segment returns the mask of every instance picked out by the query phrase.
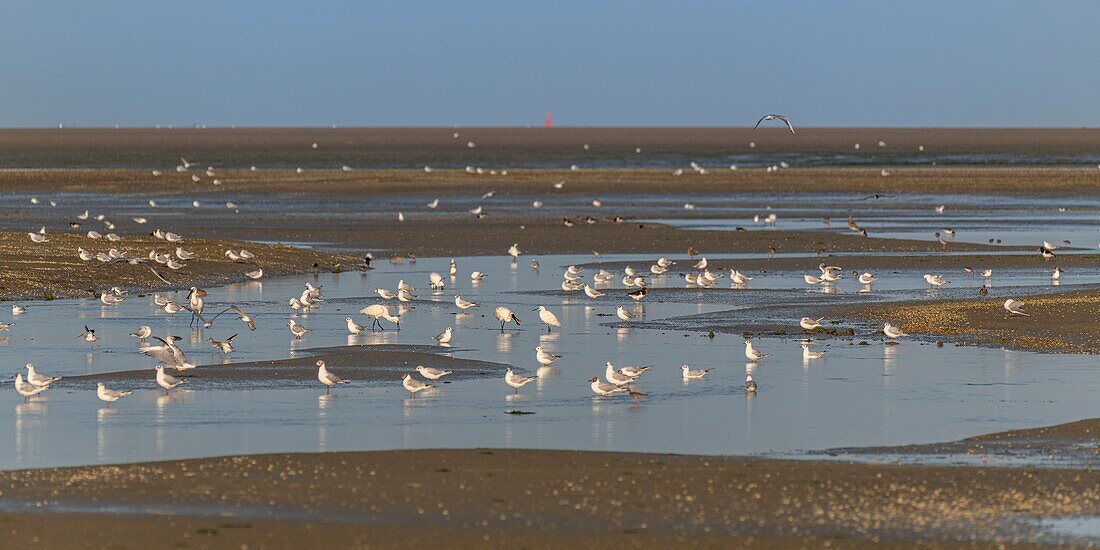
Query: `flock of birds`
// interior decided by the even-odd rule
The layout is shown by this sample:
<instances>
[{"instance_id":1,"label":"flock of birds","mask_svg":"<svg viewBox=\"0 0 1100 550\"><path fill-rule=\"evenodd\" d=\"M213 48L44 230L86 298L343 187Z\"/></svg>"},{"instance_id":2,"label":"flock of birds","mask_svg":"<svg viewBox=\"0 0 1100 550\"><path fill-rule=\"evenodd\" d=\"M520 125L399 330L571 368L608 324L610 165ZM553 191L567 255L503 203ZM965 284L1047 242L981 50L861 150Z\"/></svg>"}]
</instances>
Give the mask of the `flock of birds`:
<instances>
[{"instance_id":1,"label":"flock of birds","mask_svg":"<svg viewBox=\"0 0 1100 550\"><path fill-rule=\"evenodd\" d=\"M139 352L157 361L153 380L166 394L189 381L176 375L196 368L178 344L183 338L174 335L156 336L149 325L142 325L129 336L140 340ZM183 304L178 304L157 294L153 294L153 303L170 314L185 310L191 313L193 323L209 329L220 315L231 312L250 330L256 330L255 320L236 304L230 305L209 319L205 318L207 291L191 286ZM589 380L592 392L601 397L623 394L637 400L649 396L633 386L651 366L625 366L617 368L607 361L603 381L597 376ZM46 391L63 377L45 376L29 363L25 366L26 378L19 372L14 379L16 392L27 400ZM424 379L416 379L411 372L403 374L401 384L412 396L433 388L436 381L454 372L420 365L414 371ZM319 307L325 300L320 288L307 282L305 290L287 301L293 315ZM362 308L359 313L372 319L370 330L385 330L382 320L391 323L399 330L401 319L388 305L376 303ZM592 301L606 294L585 283L577 284L582 277L582 268L568 266L562 279L574 290L583 289ZM648 293L647 281L628 267L624 270L623 285L638 288L627 295L639 303ZM410 301L416 299L415 288L400 279L395 292L380 288L374 291L383 300ZM318 382L329 392L332 388L349 382L330 370L322 359L316 362ZM100 381L95 392L101 401L110 404L133 394L133 390L113 389ZM508 324L521 325L521 319L508 306L495 306L492 313L503 332ZM539 377L520 374L508 366L503 381L518 394L520 389ZM562 327L562 321L548 307L539 305L534 311L548 332ZM550 366L561 357L537 346L533 349L536 362L541 366ZM212 348L224 354L234 353L234 334L223 340L208 339ZM292 318L286 323L293 338L298 341L312 330ZM449 282L439 272L431 272L427 279L434 292L441 293ZM681 365L683 380L703 379L712 369L697 370ZM460 316L481 305L454 295L454 303ZM449 346L455 331L449 326L433 338L439 345ZM115 305L125 300L125 292L117 289L103 293L111 298L102 302L107 305ZM753 363L769 356L755 349L750 341L746 341L745 354ZM344 319L349 334L359 335L369 328L348 317ZM93 329L86 326L81 338L91 346L97 345L100 340ZM636 318L621 305L616 305L616 316L623 323ZM604 269L593 275L594 282L609 282L613 276ZM751 375L747 375L745 385L746 392L755 393L757 386ZM521 255L517 244L508 251L514 262ZM674 263L662 257L654 266L667 268ZM452 282L457 272L457 265L452 258L449 275ZM470 280L479 281L486 275L474 270ZM20 315L26 311L23 306L13 306L13 314ZM816 359L824 352L810 352L807 346L806 353ZM532 261L532 269L539 269L538 261Z\"/></svg>"},{"instance_id":2,"label":"flock of birds","mask_svg":"<svg viewBox=\"0 0 1100 550\"><path fill-rule=\"evenodd\" d=\"M642 272L626 266L620 275L602 268L592 274L592 285L587 282L581 268L571 265L565 269L560 287L565 293L581 292L592 301L607 295L599 289L620 280L630 299L639 304L649 295L648 277L664 277L676 262L662 257ZM196 368L177 344L182 338L172 335L158 336L145 324L130 335L143 343L137 351L156 360L154 380L167 393L188 381L175 375ZM183 236L156 228L150 234L175 246L174 251L160 252L154 249L143 256L130 255L114 247L105 252L93 253L81 247L76 252L82 262L146 264L159 281L169 282L154 265L178 271L196 256L183 248ZM231 305L207 320L204 316L206 291L192 286L182 304L154 293L153 303L170 315L188 310L193 326L196 322L208 329L220 315L230 312L251 331L257 329L254 320L237 305ZM621 394L639 400L649 395L635 389L635 384L652 366L623 366L617 369L608 361L602 374L589 379L592 392L601 398ZM294 339L299 340L312 330L295 320L297 313L319 307L324 300L321 289L307 282L306 289L286 302L293 312L286 325ZM62 378L40 374L32 364L25 365L26 379L21 372L15 376L15 390L27 400L45 391ZM434 388L434 383L454 372L420 365L412 373L403 373L402 387L412 395ZM696 250L689 250L694 270L681 274L688 287L711 287L726 275L712 270L705 256L695 260ZM385 330L384 321L400 329L401 317L383 302L364 306L358 313L371 319L369 330ZM102 214L93 217L86 210L69 224L75 230L91 220L103 223L106 234L90 229L85 235L92 240L121 241L114 222ZM820 263L819 272L802 276L807 285L829 287L844 277L842 267ZM379 287L373 291L384 301L412 302L417 299L416 288L399 279L395 291ZM317 360L317 380L329 392L333 387L349 383ZM521 325L520 317L508 306L495 306L492 313L503 332L508 324ZM542 304L533 310L548 332L563 326L555 313ZM521 374L508 367L503 381L516 392L538 378ZM109 404L131 395L134 390L116 390L99 383L96 397ZM100 301L109 307L126 300L126 292L117 286L100 293ZM442 294L449 279L436 271L427 276L432 294ZM225 250L225 258L236 263L254 262L256 256L247 250ZM233 335L221 340L209 338L210 347L226 355L235 351ZM744 355L752 364L769 357L746 338ZM728 275L734 288L744 288L754 278L730 267ZM862 291L870 291L877 278L871 272L852 272ZM536 345L535 360L541 366L549 366L561 357ZM481 305L454 293L453 302L460 316ZM693 369L686 365L679 367L684 381L705 378L712 369ZM800 342L805 360L821 359L825 352L810 349L815 340L805 338ZM1027 316L1023 302L1010 298L1002 307L1011 315ZM810 334L822 327L823 318L802 317L798 325ZM901 328L884 322L882 333L891 340L909 336ZM756 126L768 121L781 120L792 134L796 133L788 117L770 113L760 118ZM635 320L636 315L620 304L615 307L615 316L622 324ZM357 336L369 328L349 316L344 319L349 333ZM925 274L923 279L934 289L951 283L943 275ZM440 345L449 346L455 331L450 325L433 338ZM1054 258L1056 245L1045 241L1038 249L1044 260ZM93 347L100 341L93 329L86 326L81 338ZM44 227L27 235L36 244L50 241ZM955 232L950 227L935 235L945 247ZM750 394L757 392L757 384L750 374L746 376L744 390ZM514 264L522 253L517 242L506 250ZM778 219L774 212L753 219L773 226ZM848 228L864 235L868 232L849 215ZM188 172L196 165L182 158L176 172ZM222 184L211 166L205 173L215 186ZM454 259L450 259L449 280L454 281L458 270ZM262 268L243 273L250 279L263 278ZM479 271L470 272L470 280L476 283L487 276ZM480 205L469 213L482 218L485 209ZM1060 279L1063 270L1055 268L1050 276L1053 281ZM143 225L149 221L144 217L131 217L134 224ZM0 323L0 331L9 330L15 323ZM439 207L439 198L426 205L430 210ZM13 306L14 316L26 311L22 306ZM705 173L705 169L692 162L692 170ZM538 260L531 261L531 269L540 270ZM567 227L578 223L566 218L562 221ZM981 275L988 280L993 272L987 269ZM493 197L493 190L482 195L482 200ZM467 168L467 172L484 173L483 169ZM201 182L201 176L192 174L192 181ZM236 203L226 202L227 208L236 209ZM151 208L159 206L155 200L148 201ZM939 205L935 210L942 214L945 208ZM508 171L490 170L491 175ZM685 209L694 209L694 205L684 204ZM565 182L553 184L559 190ZM43 201L32 197L33 205ZM983 297L988 285L981 286ZM583 221L594 224L592 217ZM597 199L592 206L602 206ZM823 225L831 224L827 216Z\"/></svg>"},{"instance_id":3,"label":"flock of birds","mask_svg":"<svg viewBox=\"0 0 1100 550\"><path fill-rule=\"evenodd\" d=\"M156 360L154 380L167 393L188 381L167 372L184 373L196 367L177 344L182 338L172 335L156 336L148 325L142 325L130 335L143 343L137 351ZM582 268L570 264L563 272L561 287L566 292L583 292L587 298L594 301L605 296L596 286L620 281L633 301L642 302L649 293L649 282L642 273L629 266L624 267L621 276L602 268L591 275L592 285L587 282ZM255 320L237 305L231 304L209 319L205 318L207 291L191 286L182 305L155 293L152 302L167 313L190 312L193 323L209 329L221 315L230 312L251 331L256 329ZM648 396L633 386L651 366L625 366L617 368L607 361L602 379L595 375L589 381L592 392L601 398L623 393L637 401ZM301 293L286 301L293 314L286 323L293 338L298 340L312 331L292 317L319 307L325 300L320 287L307 283ZM356 336L367 330L385 330L384 320L400 330L401 317L385 303L375 303L362 308L359 313L373 320L368 328L351 317L344 318L348 333ZM27 363L25 380L21 372L15 376L15 390L27 400L45 391L62 378L43 375ZM406 372L402 377L402 387L412 395L431 389L436 381L454 372L420 365L415 370L423 381ZM692 264L693 270L682 275L688 287L708 287L725 276L711 270L709 262L704 255ZM397 282L396 291L376 287L375 292L384 301L410 302L417 299L416 288L402 279ZM819 274L803 276L810 285L830 285L843 278L841 266L819 264ZM458 273L457 264L452 257L447 277L437 271L429 273L427 280L434 294L441 294ZM324 361L316 361L317 379L329 392L333 386L349 383L328 368ZM492 314L503 332L508 324L521 325L520 317L509 307L501 305L493 307ZM559 317L545 305L532 309L549 333L564 326ZM510 367L505 371L504 382L516 392L538 378L517 373ZM132 394L134 390L117 390L98 383L96 397L109 404ZM663 277L676 262L661 256L648 268L651 277ZM541 366L550 366L561 357L537 345L533 350L535 361ZM745 339L744 355L752 364L771 356L756 348L750 339ZM234 334L223 340L208 339L212 348L224 354L234 352ZM810 349L815 340L805 338L800 342L805 360L821 359L826 351ZM705 378L712 369L695 369L683 364L680 368L684 381ZM105 305L116 305L125 299L125 292L117 288L103 292L101 300ZM481 305L455 294L452 300L459 316ZM823 318L804 317L798 323L810 335L823 326ZM730 267L729 274L733 287L743 287L753 279ZM622 324L636 319L636 315L620 304L615 306L615 315ZM439 345L450 346L455 330L449 326L433 338ZM886 322L881 332L891 340L907 336L900 328ZM1019 300L1008 299L1003 307L1013 315L1026 315ZM94 330L86 326L81 338L92 347L100 341ZM868 291L877 278L869 272L857 275L858 282ZM927 274L923 278L934 288L950 283L942 276ZM514 264L522 254L516 242L506 251ZM745 380L746 393L757 392L757 382L748 373ZM484 280L485 273L472 271L470 281ZM15 305L12 315L22 315L27 308ZM534 259L530 267L537 271L541 266ZM0 330L8 330L13 324L5 324ZM989 278L991 270L982 274Z\"/></svg>"}]
</instances>

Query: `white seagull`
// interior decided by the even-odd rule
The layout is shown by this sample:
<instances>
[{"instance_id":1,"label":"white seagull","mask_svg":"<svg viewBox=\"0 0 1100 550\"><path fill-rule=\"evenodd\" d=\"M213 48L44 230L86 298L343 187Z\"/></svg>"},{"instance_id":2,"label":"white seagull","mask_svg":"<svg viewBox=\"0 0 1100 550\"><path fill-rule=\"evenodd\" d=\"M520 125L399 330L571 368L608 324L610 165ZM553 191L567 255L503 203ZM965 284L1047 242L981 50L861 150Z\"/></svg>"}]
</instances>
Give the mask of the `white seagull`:
<instances>
[{"instance_id":1,"label":"white seagull","mask_svg":"<svg viewBox=\"0 0 1100 550\"><path fill-rule=\"evenodd\" d=\"M165 390L166 396L170 390L175 388L184 383L185 381L168 374L164 370L164 364L159 364L155 367L156 375L156 383Z\"/></svg>"},{"instance_id":2,"label":"white seagull","mask_svg":"<svg viewBox=\"0 0 1100 550\"><path fill-rule=\"evenodd\" d=\"M754 348L751 341L745 340L745 355L750 361L755 362L762 358L768 357L771 355L762 353Z\"/></svg>"},{"instance_id":3,"label":"white seagull","mask_svg":"<svg viewBox=\"0 0 1100 550\"><path fill-rule=\"evenodd\" d=\"M792 135L795 134L793 127L787 116L773 113L765 115L759 119L754 128L755 130L762 123L766 121L779 120L785 123L789 130Z\"/></svg>"},{"instance_id":4,"label":"white seagull","mask_svg":"<svg viewBox=\"0 0 1100 550\"><path fill-rule=\"evenodd\" d=\"M528 384L537 380L537 376L525 376L514 373L512 368L508 367L506 370L505 379L506 384L513 388L514 388L516 394L518 394L519 389Z\"/></svg>"},{"instance_id":5,"label":"white seagull","mask_svg":"<svg viewBox=\"0 0 1100 550\"><path fill-rule=\"evenodd\" d=\"M341 384L345 384L350 383L342 378L327 370L325 361L319 360L315 363L318 368L317 378L319 382L326 386L326 394L328 394L333 386Z\"/></svg>"},{"instance_id":6,"label":"white seagull","mask_svg":"<svg viewBox=\"0 0 1100 550\"><path fill-rule=\"evenodd\" d=\"M300 340L305 334L311 331L311 330L302 325L298 324L295 320L290 319L287 324L290 329L296 340Z\"/></svg>"},{"instance_id":7,"label":"white seagull","mask_svg":"<svg viewBox=\"0 0 1100 550\"><path fill-rule=\"evenodd\" d=\"M938 287L951 283L942 277L943 276L929 274L925 274L923 277L926 282L932 287Z\"/></svg>"},{"instance_id":8,"label":"white seagull","mask_svg":"<svg viewBox=\"0 0 1100 550\"><path fill-rule=\"evenodd\" d=\"M110 404L132 394L133 390L120 391L109 389L101 382L97 384L97 396L100 400Z\"/></svg>"},{"instance_id":9,"label":"white seagull","mask_svg":"<svg viewBox=\"0 0 1100 550\"><path fill-rule=\"evenodd\" d=\"M25 401L29 401L30 397L34 396L47 390L49 386L36 386L32 384L24 382L22 377L22 373L17 373L15 377L15 388L18 393L25 398Z\"/></svg>"},{"instance_id":10,"label":"white seagull","mask_svg":"<svg viewBox=\"0 0 1100 550\"><path fill-rule=\"evenodd\" d=\"M908 336L908 334L904 332L898 327L896 327L887 322L888 323L884 323L883 332L887 337L892 339L896 339L903 336Z\"/></svg>"},{"instance_id":11,"label":"white seagull","mask_svg":"<svg viewBox=\"0 0 1100 550\"><path fill-rule=\"evenodd\" d=\"M624 323L628 322L634 319L635 317L634 315L626 311L624 307L619 304L616 308L616 315L619 320Z\"/></svg>"},{"instance_id":12,"label":"white seagull","mask_svg":"<svg viewBox=\"0 0 1100 550\"><path fill-rule=\"evenodd\" d=\"M609 383L600 381L597 377L594 377L589 380L592 391L599 396L604 397L620 393L627 392L628 388L619 386Z\"/></svg>"},{"instance_id":13,"label":"white seagull","mask_svg":"<svg viewBox=\"0 0 1100 550\"><path fill-rule=\"evenodd\" d=\"M469 301L462 298L458 295L454 295L454 302L457 307L464 312L470 308L476 307L478 304L474 302Z\"/></svg>"},{"instance_id":14,"label":"white seagull","mask_svg":"<svg viewBox=\"0 0 1100 550\"><path fill-rule=\"evenodd\" d=\"M618 372L614 367L611 362L606 362L605 367L605 377L607 381L617 386L623 386L634 381L633 377L628 376L624 373Z\"/></svg>"},{"instance_id":15,"label":"white seagull","mask_svg":"<svg viewBox=\"0 0 1100 550\"><path fill-rule=\"evenodd\" d=\"M591 287L586 283L583 286L583 290L586 296L592 299L595 299L605 295L605 293L599 291Z\"/></svg>"},{"instance_id":16,"label":"white seagull","mask_svg":"<svg viewBox=\"0 0 1100 550\"><path fill-rule=\"evenodd\" d=\"M694 370L690 369L688 365L684 364L685 365L681 365L682 375L683 379L687 380L696 379L702 379L713 369L698 370Z\"/></svg>"},{"instance_id":17,"label":"white seagull","mask_svg":"<svg viewBox=\"0 0 1100 550\"><path fill-rule=\"evenodd\" d=\"M454 373L450 370L442 370L420 365L414 369L425 378L431 380L437 380Z\"/></svg>"},{"instance_id":18,"label":"white seagull","mask_svg":"<svg viewBox=\"0 0 1100 550\"><path fill-rule=\"evenodd\" d=\"M349 333L355 335L359 335L365 328L365 327L354 322L354 321L350 316L345 318L346 323Z\"/></svg>"},{"instance_id":19,"label":"white seagull","mask_svg":"<svg viewBox=\"0 0 1100 550\"><path fill-rule=\"evenodd\" d=\"M536 361L543 366L548 366L555 362L560 356L548 352L543 349L541 345L535 347L534 350L536 353Z\"/></svg>"},{"instance_id":20,"label":"white seagull","mask_svg":"<svg viewBox=\"0 0 1100 550\"><path fill-rule=\"evenodd\" d=\"M61 377L51 377L43 375L37 372L33 364L28 363L24 366L27 372L27 381L31 384L37 387L41 387L45 386L47 387L54 382L61 380Z\"/></svg>"},{"instance_id":21,"label":"white seagull","mask_svg":"<svg viewBox=\"0 0 1100 550\"><path fill-rule=\"evenodd\" d=\"M432 338L441 344L447 344L451 341L452 337L453 331L452 327L448 327L442 332Z\"/></svg>"},{"instance_id":22,"label":"white seagull","mask_svg":"<svg viewBox=\"0 0 1100 550\"><path fill-rule=\"evenodd\" d=\"M402 380L402 386L412 395L432 388L435 386L430 383L424 383L415 379L410 374L404 373Z\"/></svg>"}]
</instances>

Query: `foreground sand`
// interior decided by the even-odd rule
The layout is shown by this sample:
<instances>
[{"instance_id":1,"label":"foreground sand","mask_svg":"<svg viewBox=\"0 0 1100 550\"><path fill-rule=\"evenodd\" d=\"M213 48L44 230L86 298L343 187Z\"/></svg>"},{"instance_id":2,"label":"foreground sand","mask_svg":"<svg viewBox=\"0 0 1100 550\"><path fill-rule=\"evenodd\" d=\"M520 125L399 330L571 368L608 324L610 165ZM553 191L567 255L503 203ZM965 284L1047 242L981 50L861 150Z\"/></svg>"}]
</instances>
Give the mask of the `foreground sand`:
<instances>
[{"instance_id":1,"label":"foreground sand","mask_svg":"<svg viewBox=\"0 0 1100 550\"><path fill-rule=\"evenodd\" d=\"M1085 470L929 467L623 453L507 450L428 450L414 451L264 455L139 464L0 472L0 491L8 509L0 514L0 545L15 548L37 542L45 547L143 547L152 539L160 546L259 547L349 546L494 547L653 547L684 546L837 547L910 546L919 540L932 547L963 547L981 541L1057 541L1038 533L1031 522L1044 517L1096 513L1100 506L1100 473ZM36 507L21 512L16 502Z\"/></svg>"}]
</instances>

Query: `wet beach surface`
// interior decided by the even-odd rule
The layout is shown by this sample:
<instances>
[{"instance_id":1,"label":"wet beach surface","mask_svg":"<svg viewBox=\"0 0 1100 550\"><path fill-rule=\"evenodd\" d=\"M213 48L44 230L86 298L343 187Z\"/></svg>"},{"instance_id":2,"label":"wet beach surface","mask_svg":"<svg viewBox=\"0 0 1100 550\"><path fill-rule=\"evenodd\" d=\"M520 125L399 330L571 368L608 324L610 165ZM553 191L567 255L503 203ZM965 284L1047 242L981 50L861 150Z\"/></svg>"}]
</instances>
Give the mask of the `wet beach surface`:
<instances>
[{"instance_id":1,"label":"wet beach surface","mask_svg":"<svg viewBox=\"0 0 1100 550\"><path fill-rule=\"evenodd\" d=\"M619 288L596 300L557 289L564 268L587 257L539 256L540 270L499 257L456 258L460 273L445 291L433 294L426 287L429 272L447 273L448 259L421 259L414 263L377 262L370 272L328 273L244 283L209 290L207 312L237 303L257 321L255 333L227 313L207 329L189 328L190 315L158 313L149 296L134 296L113 307L89 300L30 303L0 347L0 359L16 367L32 361L43 373L69 377L26 404L10 391L11 408L1 410L0 437L15 442L0 453L4 468L122 462L261 452L484 446L721 454L794 454L832 448L946 441L1011 427L1043 426L1089 417L1099 377L1089 356L1040 354L981 347L934 346L934 339L911 338L890 346L867 325L852 324L852 338L821 334L824 358L804 361L797 320L845 300L931 300L977 289L982 279L960 282L961 289L930 292L916 270L883 277L872 292L861 292L856 282L844 279L827 292L807 290L799 272L777 272L759 276L746 288L687 289L677 276L654 278L650 296L636 308ZM139 353L131 332L144 322L158 334L179 334L190 361L204 365L186 373L187 385L166 395L153 383L153 360ZM349 335L344 318L371 325L358 309L383 300L372 294L375 287L394 289L399 279L418 287L419 299L399 308L403 326ZM625 397L595 398L586 384L590 376L602 376L606 360L616 365L654 365L634 387L651 395L638 404ZM307 281L321 287L327 298L319 309L292 317L312 331L299 340L285 326L292 313L285 300L300 293ZM400 387L400 376L418 364L457 371L437 389L411 397ZM1016 294L1061 291L1041 272L1001 277L994 291ZM316 355L337 352L333 346L358 346L333 358L332 371L354 382L327 393L314 379ZM110 407L103 407L92 391L96 381L138 393ZM504 384L500 371L506 364L540 378L517 394ZM546 304L563 320L564 328L547 334L531 309ZM744 359L742 332L756 328L755 346L773 355L754 364ZM524 324L502 331L490 311L496 304L511 307ZM210 348L207 338L223 339L234 334L238 350L226 357ZM538 344L563 357L550 367L538 367L532 349ZM705 380L684 382L678 365L715 369ZM483 304L460 316L452 302L454 293ZM102 342L94 348L78 338L85 324L95 328ZM455 327L451 347L436 346L432 338L448 326ZM608 256L605 261L646 266L655 258ZM757 396L743 393L744 374L751 373L761 387ZM618 303L639 317L623 324L613 315ZM1100 284L1100 273L1074 275L1084 284ZM475 268L488 276L475 286L467 273ZM771 304L802 304L772 311Z\"/></svg>"},{"instance_id":2,"label":"wet beach surface","mask_svg":"<svg viewBox=\"0 0 1100 550\"><path fill-rule=\"evenodd\" d=\"M849 543L856 545L931 539L946 547L989 542L1086 545L1097 541L1095 394L1100 384L1091 336L1099 276L1100 202L1091 197L1100 177L1089 151L1089 133L1057 139L1006 135L996 146L966 147L974 135L953 134L925 157L908 150L936 133L891 134L883 151L847 154L851 139L868 140L875 131L811 136L815 151L786 151L771 131L745 152L719 143L731 135L704 133L697 145L663 153L656 141L634 154L620 133L586 159L566 149L581 133L539 144L526 165L513 136L488 131L463 153L446 139L421 129L406 135L249 133L261 147L226 145L240 136L187 131L137 139L96 134L113 152L102 156L67 134L36 133L53 151L1 141L0 230L9 231L11 262L59 261L86 240L67 224L85 208L118 219L123 242L143 255L153 226L233 246L292 245L271 272L288 274L242 282L243 266L210 258L206 319L236 303L257 321L254 332L228 314L208 328L191 326L188 311L170 316L152 304L153 290L183 303L188 280L165 286L139 279L86 277L76 287L121 285L130 291L124 302L108 307L95 299L15 302L28 310L19 316L0 315L0 365L11 375L28 362L63 380L27 402L0 383L0 520L20 528L0 529L15 544L44 516L74 530L49 535L60 545L83 529L106 529L127 540L152 520L178 538L237 546L243 524L269 529L302 544L370 539L363 529L384 529L397 539L409 536L400 526L433 518L414 542L546 544L550 529L582 533L609 546L723 544L730 532L754 537L749 545ZM192 364L180 388L164 393L131 331L148 324L156 335L176 335ZM648 396L595 398L587 383L605 364L652 366L632 387ZM374 288L395 289L400 279L418 288L409 304L386 301L402 319L351 336L345 317L370 327L361 307L382 302ZM583 265L586 282L601 268L616 272L601 298L561 290L562 271ZM399 378L419 365L455 371L433 389L410 397ZM193 181L172 169L183 143L218 174ZM358 500L343 491L395 495L387 510L348 513ZM628 265L647 277L649 295L633 304L620 277ZM327 299L317 309L295 313L286 301L318 285ZM710 289L683 280L703 256L720 279ZM843 279L832 285L806 285L822 262L843 267ZM316 381L317 360L351 382L328 392ZM95 383L136 392L110 407L95 399ZM48 256L20 239L45 224L52 242ZM502 381L507 366L539 379L516 392ZM545 304L565 326L548 333L532 309ZM1008 296L1023 300L1032 317L1010 318L1000 305ZM214 506L228 477L241 477L242 493ZM502 330L491 309L504 304L522 323ZM883 320L915 335L889 342L880 331ZM679 365L712 370L704 380L683 381ZM562 356L551 367L535 362L535 345ZM235 335L236 352L224 356L208 343ZM745 337L769 356L751 363L744 354ZM801 317L826 318L812 335L797 326ZM665 275L648 272L659 256L676 261ZM453 303L455 293L480 305L461 315ZM944 275L952 284L929 289L924 273ZM745 285L731 285L729 267L754 278ZM1053 260L1035 250L1046 239L1059 247ZM296 340L286 324L291 318L311 330ZM450 325L455 335L448 347L432 338ZM443 273L446 289L428 288L430 273ZM80 339L86 325L101 341L93 347ZM503 254L514 242L524 253L514 262ZM419 491L442 495L425 510ZM624 323L614 315L618 304L636 317ZM858 284L857 273L873 271L874 285ZM698 159L710 173L693 173L686 163ZM322 146L293 151L303 136ZM787 161L793 168L767 173L763 167ZM869 232L866 238L846 227L849 218ZM744 392L750 373L760 388L755 395ZM372 270L353 269L370 252ZM812 358L798 340L814 337ZM385 486L370 485L385 466ZM630 483L641 470L652 483ZM151 464L152 461L198 459L189 463ZM346 485L331 481L354 469Z\"/></svg>"}]
</instances>

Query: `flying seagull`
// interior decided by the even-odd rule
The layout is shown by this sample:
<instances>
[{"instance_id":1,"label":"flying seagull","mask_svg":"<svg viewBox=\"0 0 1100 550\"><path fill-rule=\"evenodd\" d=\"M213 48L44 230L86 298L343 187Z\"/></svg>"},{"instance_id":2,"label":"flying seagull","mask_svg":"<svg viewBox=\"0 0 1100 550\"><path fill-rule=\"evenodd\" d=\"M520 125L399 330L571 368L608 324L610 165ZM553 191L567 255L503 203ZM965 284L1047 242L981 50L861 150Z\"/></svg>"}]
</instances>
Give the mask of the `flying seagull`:
<instances>
[{"instance_id":1,"label":"flying seagull","mask_svg":"<svg viewBox=\"0 0 1100 550\"><path fill-rule=\"evenodd\" d=\"M796 133L795 132L788 118L784 115L777 114L771 113L773 114L768 114L760 118L754 127L755 130L762 122L774 120L780 120L785 123L789 130L792 135Z\"/></svg>"}]
</instances>

